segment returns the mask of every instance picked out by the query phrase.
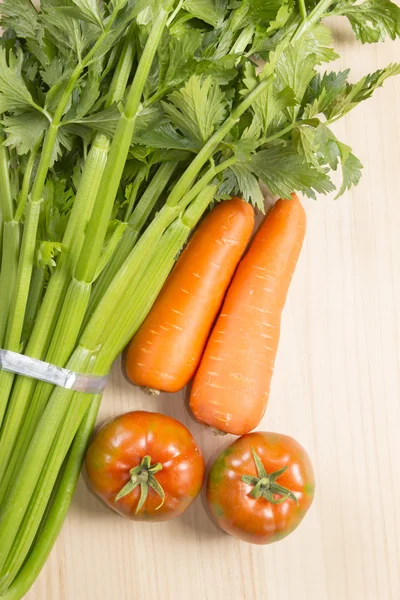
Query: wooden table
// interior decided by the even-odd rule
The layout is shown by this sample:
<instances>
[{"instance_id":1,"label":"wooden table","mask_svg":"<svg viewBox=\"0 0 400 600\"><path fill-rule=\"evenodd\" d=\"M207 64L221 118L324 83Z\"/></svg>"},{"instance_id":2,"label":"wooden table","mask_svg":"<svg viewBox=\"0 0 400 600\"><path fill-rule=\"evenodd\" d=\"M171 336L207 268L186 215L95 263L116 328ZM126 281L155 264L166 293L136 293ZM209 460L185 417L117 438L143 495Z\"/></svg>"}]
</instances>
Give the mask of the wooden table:
<instances>
[{"instance_id":1,"label":"wooden table","mask_svg":"<svg viewBox=\"0 0 400 600\"><path fill-rule=\"evenodd\" d=\"M166 524L133 524L106 510L81 481L65 525L45 570L27 597L31 600L385 600L400 599L400 467L400 136L400 79L396 79L337 126L338 135L353 146L366 168L360 186L335 203L332 198L305 202L309 225L307 239L284 314L281 341L269 407L261 428L293 435L308 449L315 466L318 489L314 506L300 528L289 539L269 547L252 547L220 533L207 516L199 498L181 519ZM189 426L208 458L226 441L215 437L192 420L186 408L184 394L149 398L126 383L117 364L102 405L100 420L133 409L159 410L179 419ZM337 68L352 64L354 78L400 58L400 43L361 48L342 21L335 31L338 49L345 59Z\"/></svg>"}]
</instances>

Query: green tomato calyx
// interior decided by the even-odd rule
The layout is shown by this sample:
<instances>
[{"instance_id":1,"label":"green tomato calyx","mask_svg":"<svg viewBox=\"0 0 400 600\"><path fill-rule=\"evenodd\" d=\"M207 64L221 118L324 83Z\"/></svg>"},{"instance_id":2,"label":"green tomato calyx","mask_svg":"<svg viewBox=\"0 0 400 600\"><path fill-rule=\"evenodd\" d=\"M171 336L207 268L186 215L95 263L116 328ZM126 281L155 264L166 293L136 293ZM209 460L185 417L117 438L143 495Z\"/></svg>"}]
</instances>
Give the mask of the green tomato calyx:
<instances>
[{"instance_id":1,"label":"green tomato calyx","mask_svg":"<svg viewBox=\"0 0 400 600\"><path fill-rule=\"evenodd\" d=\"M273 504L279 504L284 502L289 499L293 500L297 505L298 503L297 497L291 491L277 483L276 480L287 470L287 466L286 466L275 472L268 475L261 460L253 448L252 449L252 453L256 467L258 477L247 475L242 475L241 480L245 483L254 487L253 488L249 495L256 500L262 497ZM276 497L278 494L279 498Z\"/></svg>"},{"instance_id":2,"label":"green tomato calyx","mask_svg":"<svg viewBox=\"0 0 400 600\"><path fill-rule=\"evenodd\" d=\"M147 499L150 486L160 496L161 502L156 509L157 510L164 504L165 498L165 494L162 487L155 477L155 474L163 469L162 463L151 464L151 456L145 456L137 467L132 468L129 473L130 475L130 479L117 495L114 501L116 503L121 499L131 493L134 489L140 485L140 498L135 513L138 514Z\"/></svg>"}]
</instances>

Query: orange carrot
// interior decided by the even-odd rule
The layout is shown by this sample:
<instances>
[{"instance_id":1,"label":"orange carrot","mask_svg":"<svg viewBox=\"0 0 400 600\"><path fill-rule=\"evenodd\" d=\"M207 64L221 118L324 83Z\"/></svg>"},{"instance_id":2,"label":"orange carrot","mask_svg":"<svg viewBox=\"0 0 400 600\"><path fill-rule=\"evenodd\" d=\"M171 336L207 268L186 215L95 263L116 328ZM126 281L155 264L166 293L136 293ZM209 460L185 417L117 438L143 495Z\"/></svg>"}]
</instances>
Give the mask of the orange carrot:
<instances>
[{"instance_id":1,"label":"orange carrot","mask_svg":"<svg viewBox=\"0 0 400 600\"><path fill-rule=\"evenodd\" d=\"M209 334L237 265L247 245L254 227L254 212L251 206L239 198L234 198L217 205L207 216L201 224L181 256L145 321L129 345L126 361L127 376L137 385L163 391L174 392L183 388L193 376L197 368Z\"/></svg>"},{"instance_id":2,"label":"orange carrot","mask_svg":"<svg viewBox=\"0 0 400 600\"><path fill-rule=\"evenodd\" d=\"M264 220L248 252L241 262L230 286L220 315L212 332L193 383L190 402L192 411L198 420L221 431L238 435L246 434L258 425L266 409L275 359L279 340L281 315L294 270L301 250L306 228L305 212L297 196L293 195L292 200L279 200Z\"/></svg>"}]
</instances>

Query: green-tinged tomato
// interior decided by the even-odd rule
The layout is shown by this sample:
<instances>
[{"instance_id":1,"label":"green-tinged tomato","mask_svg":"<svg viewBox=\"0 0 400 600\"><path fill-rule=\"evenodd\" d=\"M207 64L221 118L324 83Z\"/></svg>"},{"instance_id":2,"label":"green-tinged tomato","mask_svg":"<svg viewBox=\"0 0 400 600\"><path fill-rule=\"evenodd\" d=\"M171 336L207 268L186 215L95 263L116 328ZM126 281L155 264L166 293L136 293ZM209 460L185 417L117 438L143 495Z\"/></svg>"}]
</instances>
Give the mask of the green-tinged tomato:
<instances>
[{"instance_id":1,"label":"green-tinged tomato","mask_svg":"<svg viewBox=\"0 0 400 600\"><path fill-rule=\"evenodd\" d=\"M88 449L86 457L86 468L91 485L96 494L114 510L127 518L136 520L165 521L181 515L198 495L202 487L204 476L204 460L201 452L189 430L183 424L172 418L161 414L142 411L135 411L120 416L107 423L99 430Z\"/></svg>"},{"instance_id":2,"label":"green-tinged tomato","mask_svg":"<svg viewBox=\"0 0 400 600\"><path fill-rule=\"evenodd\" d=\"M309 457L303 447L292 438L281 434L262 432L254 432L241 437L219 454L210 471L207 484L207 497L210 508L219 526L229 534L247 542L255 544L268 544L284 538L296 529L312 504L315 486L313 470Z\"/></svg>"}]
</instances>

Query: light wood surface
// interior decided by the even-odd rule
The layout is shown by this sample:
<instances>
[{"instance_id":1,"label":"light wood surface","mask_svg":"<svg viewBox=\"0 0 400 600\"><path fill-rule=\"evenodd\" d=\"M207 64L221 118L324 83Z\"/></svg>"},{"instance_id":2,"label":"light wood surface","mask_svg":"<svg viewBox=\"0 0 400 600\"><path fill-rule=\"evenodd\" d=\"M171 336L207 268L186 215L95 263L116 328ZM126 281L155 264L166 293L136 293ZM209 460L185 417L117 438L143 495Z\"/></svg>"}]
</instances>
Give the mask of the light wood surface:
<instances>
[{"instance_id":1,"label":"light wood surface","mask_svg":"<svg viewBox=\"0 0 400 600\"><path fill-rule=\"evenodd\" d=\"M400 432L400 266L400 79L395 80L336 127L339 137L353 146L366 168L360 187L338 200L320 198L317 202L305 201L309 223L307 239L285 309L280 346L269 407L261 428L293 435L308 449L315 466L318 489L314 505L299 529L289 539L268 547L252 547L220 533L210 521L199 498L179 521L155 525L131 523L108 511L90 494L81 480L63 530L42 575L26 598L30 600L243 600L396 600L400 598L400 513ZM214 437L190 418L183 394L149 398L126 383L117 364L102 404L100 420L134 409L161 411L182 420L192 431L208 458L228 440ZM354 78L400 58L400 43L360 48L342 20L335 28L336 45L343 57L336 68L352 65Z\"/></svg>"}]
</instances>

